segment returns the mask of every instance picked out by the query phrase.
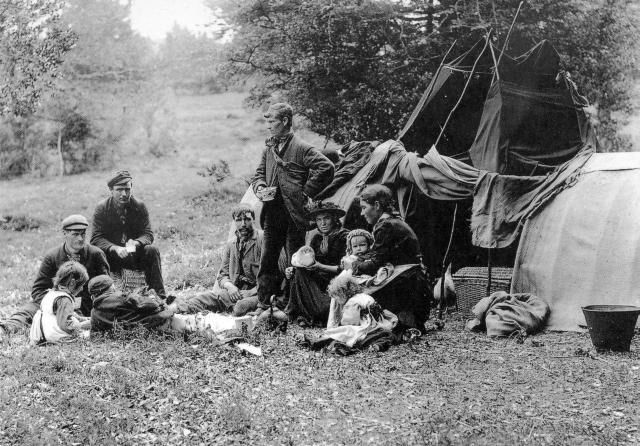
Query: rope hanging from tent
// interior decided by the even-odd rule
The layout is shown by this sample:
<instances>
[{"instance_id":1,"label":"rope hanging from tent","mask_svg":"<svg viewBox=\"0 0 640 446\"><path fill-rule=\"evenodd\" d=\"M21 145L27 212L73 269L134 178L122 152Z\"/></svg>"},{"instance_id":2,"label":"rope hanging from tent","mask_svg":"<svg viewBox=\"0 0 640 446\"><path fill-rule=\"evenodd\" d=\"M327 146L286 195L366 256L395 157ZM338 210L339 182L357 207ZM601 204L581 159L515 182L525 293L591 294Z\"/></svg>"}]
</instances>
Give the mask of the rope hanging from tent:
<instances>
[{"instance_id":1,"label":"rope hanging from tent","mask_svg":"<svg viewBox=\"0 0 640 446\"><path fill-rule=\"evenodd\" d=\"M467 89L470 82L473 77L476 67L480 59L484 53L490 40L491 30L487 35L485 39L485 43L483 48L476 59L474 63L471 71L465 84L462 92L458 100L450 112L446 119L438 136L438 137L433 145L437 148L437 146L453 114L457 108L460 104L465 94Z\"/></svg>"},{"instance_id":2,"label":"rope hanging from tent","mask_svg":"<svg viewBox=\"0 0 640 446\"><path fill-rule=\"evenodd\" d=\"M492 261L491 256L492 252L492 248L488 248L487 251L487 267L488 275L486 292L486 296L490 296L491 294L492 271Z\"/></svg>"},{"instance_id":3,"label":"rope hanging from tent","mask_svg":"<svg viewBox=\"0 0 640 446\"><path fill-rule=\"evenodd\" d=\"M450 235L448 243L442 262L442 266L440 284L440 299L438 305L438 319L442 320L442 317L444 306L445 272L448 257L452 243L455 228L458 205L457 201L455 204L452 220L452 223ZM457 301L456 306L457 308Z\"/></svg>"}]
</instances>

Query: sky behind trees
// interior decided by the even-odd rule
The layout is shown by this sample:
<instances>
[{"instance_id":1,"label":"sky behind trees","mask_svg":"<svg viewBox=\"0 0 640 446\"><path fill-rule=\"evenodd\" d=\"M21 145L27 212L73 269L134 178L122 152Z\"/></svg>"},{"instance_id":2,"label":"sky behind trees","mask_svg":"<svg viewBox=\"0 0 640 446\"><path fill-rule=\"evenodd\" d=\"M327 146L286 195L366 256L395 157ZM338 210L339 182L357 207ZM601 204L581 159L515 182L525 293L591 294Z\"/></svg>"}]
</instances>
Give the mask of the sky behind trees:
<instances>
[{"instance_id":1,"label":"sky behind trees","mask_svg":"<svg viewBox=\"0 0 640 446\"><path fill-rule=\"evenodd\" d=\"M177 24L195 33L203 33L207 31L206 25L214 20L211 9L205 6L203 0L133 0L131 10L131 27L140 34L153 40L160 40Z\"/></svg>"}]
</instances>

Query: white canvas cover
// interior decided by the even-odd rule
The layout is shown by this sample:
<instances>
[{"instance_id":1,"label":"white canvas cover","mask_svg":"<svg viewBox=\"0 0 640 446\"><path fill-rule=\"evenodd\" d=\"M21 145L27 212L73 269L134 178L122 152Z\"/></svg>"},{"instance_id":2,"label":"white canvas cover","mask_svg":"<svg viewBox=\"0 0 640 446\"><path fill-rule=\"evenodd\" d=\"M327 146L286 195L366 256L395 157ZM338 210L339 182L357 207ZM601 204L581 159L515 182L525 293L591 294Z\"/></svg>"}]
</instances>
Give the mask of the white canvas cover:
<instances>
[{"instance_id":1,"label":"white canvas cover","mask_svg":"<svg viewBox=\"0 0 640 446\"><path fill-rule=\"evenodd\" d=\"M640 306L640 153L617 153L612 154L594 154L584 167L579 181L572 187L561 192L538 213L525 224L516 258L511 291L533 293L545 300L552 307L548 329L574 331L585 323L581 307L594 304L619 304Z\"/></svg>"}]
</instances>

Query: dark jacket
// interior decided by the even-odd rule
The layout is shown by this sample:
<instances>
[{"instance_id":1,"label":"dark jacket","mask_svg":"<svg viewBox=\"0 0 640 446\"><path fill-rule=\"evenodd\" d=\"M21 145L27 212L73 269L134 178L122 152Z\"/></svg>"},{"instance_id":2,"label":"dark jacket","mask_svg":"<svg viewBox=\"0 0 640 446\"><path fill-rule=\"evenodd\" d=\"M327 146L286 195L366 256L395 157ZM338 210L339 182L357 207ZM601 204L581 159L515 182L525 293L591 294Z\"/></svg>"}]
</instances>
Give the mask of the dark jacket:
<instances>
[{"instance_id":1,"label":"dark jacket","mask_svg":"<svg viewBox=\"0 0 640 446\"><path fill-rule=\"evenodd\" d=\"M51 250L46 253L42 261L36 278L33 284L31 295L34 303L39 305L47 291L53 287L53 280L60 266L64 263L70 260L64 248L64 243L58 247ZM94 246L90 245L85 245L84 249L80 252L80 262L87 270L90 279L96 276L109 274L109 266L105 255L101 250ZM83 314L89 316L92 304L85 283L85 286L80 294L81 300L81 310Z\"/></svg>"},{"instance_id":2,"label":"dark jacket","mask_svg":"<svg viewBox=\"0 0 640 446\"><path fill-rule=\"evenodd\" d=\"M221 266L218 273L217 280L219 285L223 287L226 282L230 281L241 289L249 289L255 287L257 283L257 277L262 249L263 237L262 231L254 229L253 236L246 242L242 258L242 268L244 272L245 283L240 283L239 279L240 269L240 244L237 236L226 243Z\"/></svg>"},{"instance_id":3,"label":"dark jacket","mask_svg":"<svg viewBox=\"0 0 640 446\"><path fill-rule=\"evenodd\" d=\"M150 224L149 216L146 205L132 196L128 205L124 225L122 222L118 213L117 206L111 196L98 204L95 210L93 218L93 225L91 243L101 249L106 253L114 246L124 246L123 240L133 239L141 243L143 246L152 244L154 240L154 236Z\"/></svg>"},{"instance_id":4,"label":"dark jacket","mask_svg":"<svg viewBox=\"0 0 640 446\"><path fill-rule=\"evenodd\" d=\"M335 266L339 265L342 258L346 253L346 240L349 230L341 228L329 235L328 251L325 255L320 252L320 248L323 237L321 233L316 233L312 238L309 245L314 251L316 261L326 265Z\"/></svg>"},{"instance_id":5,"label":"dark jacket","mask_svg":"<svg viewBox=\"0 0 640 446\"><path fill-rule=\"evenodd\" d=\"M145 295L134 291L130 294L125 295L118 291L112 290L107 290L106 292L95 298L91 315L91 331L107 331L112 329L115 323L121 324L122 328L127 329L137 324L141 324L147 328L154 328L160 326L170 319L173 313L165 308L164 303L156 296L152 294Z\"/></svg>"},{"instance_id":6,"label":"dark jacket","mask_svg":"<svg viewBox=\"0 0 640 446\"><path fill-rule=\"evenodd\" d=\"M401 219L394 217L390 217L378 221L374 226L372 234L375 240L373 245L367 253L362 255L363 260L354 262L353 267L353 273L357 275L362 274L375 275L378 269L388 263L395 266L407 264L421 264L421 254L419 242L415 233L408 224Z\"/></svg>"},{"instance_id":7,"label":"dark jacket","mask_svg":"<svg viewBox=\"0 0 640 446\"><path fill-rule=\"evenodd\" d=\"M281 155L277 154L274 149L268 147L264 149L260 163L252 180L254 193L260 185L267 186L277 186L281 195L287 210L298 228L306 229L308 225L305 215L304 208L306 201L305 196L313 198L333 180L334 167L331 161L310 145L294 134Z\"/></svg>"}]
</instances>

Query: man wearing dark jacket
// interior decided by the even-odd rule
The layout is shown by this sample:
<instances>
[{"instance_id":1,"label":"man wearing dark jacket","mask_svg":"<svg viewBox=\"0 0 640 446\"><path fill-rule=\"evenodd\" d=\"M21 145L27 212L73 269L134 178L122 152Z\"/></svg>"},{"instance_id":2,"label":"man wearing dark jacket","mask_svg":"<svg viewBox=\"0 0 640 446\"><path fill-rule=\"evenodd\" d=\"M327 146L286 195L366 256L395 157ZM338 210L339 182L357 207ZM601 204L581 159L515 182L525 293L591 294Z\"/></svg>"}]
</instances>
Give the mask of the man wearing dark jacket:
<instances>
[{"instance_id":1,"label":"man wearing dark jacket","mask_svg":"<svg viewBox=\"0 0 640 446\"><path fill-rule=\"evenodd\" d=\"M277 103L270 106L265 116L270 134L252 182L253 189L259 199L264 202L262 214L264 237L262 253L257 281L257 289L260 309L268 306L270 297L278 292L280 275L278 268L278 259L282 248L286 247L287 258L289 262L292 254L304 244L307 225L303 206L332 181L334 169L332 162L310 145L292 132L293 111L290 105L283 103Z\"/></svg>"},{"instance_id":2,"label":"man wearing dark jacket","mask_svg":"<svg viewBox=\"0 0 640 446\"><path fill-rule=\"evenodd\" d=\"M111 196L98 204L94 213L91 243L101 249L107 257L112 271L120 272L123 268L144 270L146 282L162 299L166 296L162 278L160 253L156 247L152 245L154 237L150 224L148 211L144 203L132 197L132 178L128 171L123 170L116 173L107 183Z\"/></svg>"},{"instance_id":3,"label":"man wearing dark jacket","mask_svg":"<svg viewBox=\"0 0 640 446\"><path fill-rule=\"evenodd\" d=\"M70 260L74 260L80 263L86 268L90 278L100 275L109 274L109 266L103 252L96 247L85 243L86 231L89 223L83 215L71 215L63 220L62 225L64 240L63 244L47 252L44 257L31 291L31 301L26 304L8 319L0 322L0 337L4 332L13 333L25 328L29 327L35 314L40 307L40 303L49 289L53 288L53 279L61 265ZM80 294L81 298L81 305L80 309L83 315L89 316L91 309L91 301L86 285Z\"/></svg>"}]
</instances>

